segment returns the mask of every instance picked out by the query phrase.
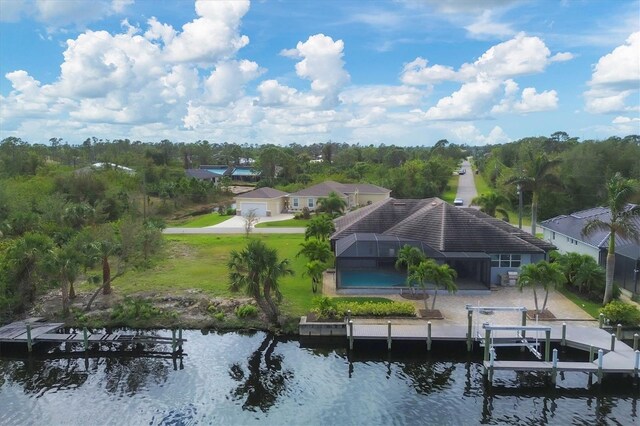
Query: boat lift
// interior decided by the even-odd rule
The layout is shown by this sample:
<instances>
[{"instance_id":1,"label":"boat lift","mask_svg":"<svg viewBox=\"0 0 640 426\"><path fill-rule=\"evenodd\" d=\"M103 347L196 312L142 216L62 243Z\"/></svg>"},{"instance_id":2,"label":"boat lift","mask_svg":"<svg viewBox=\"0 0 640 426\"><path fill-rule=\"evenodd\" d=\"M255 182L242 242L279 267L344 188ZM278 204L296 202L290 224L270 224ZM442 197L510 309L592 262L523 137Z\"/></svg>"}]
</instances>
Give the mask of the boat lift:
<instances>
[{"instance_id":1,"label":"boat lift","mask_svg":"<svg viewBox=\"0 0 640 426\"><path fill-rule=\"evenodd\" d=\"M484 355L485 361L488 361L493 348L498 347L520 347L523 351L526 347L537 359L542 359L542 355L539 350L540 346L538 335L539 332L545 332L545 361L549 361L550 336L551 330L551 326L538 326L540 325L527 326L527 308L523 307L500 307L474 306L467 303L466 307L468 314L467 347L469 352L472 350L473 340L479 341L481 347L484 347ZM473 314L475 312L482 314L491 314L497 311L508 312L521 312L521 325L491 325L488 321L482 324L483 335L480 330L479 321L474 321ZM515 336L508 337L504 336L495 336L499 331L516 331ZM527 338L527 331L531 332L535 332L535 340L531 340Z\"/></svg>"}]
</instances>

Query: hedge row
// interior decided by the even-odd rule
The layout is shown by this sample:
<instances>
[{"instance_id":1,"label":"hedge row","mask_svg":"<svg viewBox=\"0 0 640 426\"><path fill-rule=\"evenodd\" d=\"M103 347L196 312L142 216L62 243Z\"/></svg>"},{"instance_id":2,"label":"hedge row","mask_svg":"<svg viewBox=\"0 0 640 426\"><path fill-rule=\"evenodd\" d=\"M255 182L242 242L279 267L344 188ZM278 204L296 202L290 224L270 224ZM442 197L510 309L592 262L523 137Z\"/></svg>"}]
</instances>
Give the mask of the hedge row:
<instances>
[{"instance_id":1,"label":"hedge row","mask_svg":"<svg viewBox=\"0 0 640 426\"><path fill-rule=\"evenodd\" d=\"M346 316L348 310L351 310L351 316L365 316L384 317L388 316L405 317L412 317L416 315L415 308L413 304L409 302L396 302L394 301L390 303L368 302L351 302L341 301L336 303L336 309L339 316Z\"/></svg>"}]
</instances>

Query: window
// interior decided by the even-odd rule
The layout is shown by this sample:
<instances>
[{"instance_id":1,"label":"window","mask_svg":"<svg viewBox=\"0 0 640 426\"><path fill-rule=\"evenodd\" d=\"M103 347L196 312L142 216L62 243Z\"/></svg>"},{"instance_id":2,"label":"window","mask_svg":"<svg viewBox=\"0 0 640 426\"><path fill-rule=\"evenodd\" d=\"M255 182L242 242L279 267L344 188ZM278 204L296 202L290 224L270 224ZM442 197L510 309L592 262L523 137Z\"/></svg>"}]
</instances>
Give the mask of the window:
<instances>
[{"instance_id":1,"label":"window","mask_svg":"<svg viewBox=\"0 0 640 426\"><path fill-rule=\"evenodd\" d=\"M300 207L299 206L299 199L297 198L293 198L293 204L292 204L294 208Z\"/></svg>"},{"instance_id":2,"label":"window","mask_svg":"<svg viewBox=\"0 0 640 426\"><path fill-rule=\"evenodd\" d=\"M491 267L512 268L521 267L521 254L495 254L491 256Z\"/></svg>"},{"instance_id":3,"label":"window","mask_svg":"<svg viewBox=\"0 0 640 426\"><path fill-rule=\"evenodd\" d=\"M309 208L313 208L314 206L314 199L312 198L308 198L308 206Z\"/></svg>"}]
</instances>

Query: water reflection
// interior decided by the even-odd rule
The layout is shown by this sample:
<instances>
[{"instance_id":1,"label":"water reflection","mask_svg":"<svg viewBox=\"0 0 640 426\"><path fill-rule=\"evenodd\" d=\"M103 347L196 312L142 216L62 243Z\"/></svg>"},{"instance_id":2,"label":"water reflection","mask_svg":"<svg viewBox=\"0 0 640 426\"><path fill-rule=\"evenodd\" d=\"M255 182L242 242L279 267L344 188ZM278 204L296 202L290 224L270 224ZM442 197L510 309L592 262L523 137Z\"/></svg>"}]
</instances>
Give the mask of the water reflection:
<instances>
[{"instance_id":1,"label":"water reflection","mask_svg":"<svg viewBox=\"0 0 640 426\"><path fill-rule=\"evenodd\" d=\"M589 387L587 374L567 373L559 376L557 387L550 387L544 375L496 372L492 387L486 383L479 355L468 355L463 346L427 352L425 347L395 345L390 353L383 346L359 347L357 351L347 351L343 341L335 346L301 347L297 341L259 332L245 335L231 333L203 335L198 332L187 332L189 356L182 359L155 353L144 356L125 356L114 351L93 352L91 358L78 357L61 349L39 356L7 358L5 351L0 358L0 424L23 424L33 422L34 415L48 419L50 424L67 424L67 412L79 413L75 424L287 424L388 424L594 424L638 424L639 388L633 379L618 377ZM104 412L117 413L118 419L101 418Z\"/></svg>"},{"instance_id":2,"label":"water reflection","mask_svg":"<svg viewBox=\"0 0 640 426\"><path fill-rule=\"evenodd\" d=\"M284 369L282 365L283 359L282 355L273 353L279 341L274 335L266 334L261 344L248 358L245 370L240 363L234 363L229 370L229 376L240 384L231 391L234 400L242 402L242 409L253 411L258 409L266 413L277 401L278 397L285 393L288 381L294 377L293 371Z\"/></svg>"}]
</instances>

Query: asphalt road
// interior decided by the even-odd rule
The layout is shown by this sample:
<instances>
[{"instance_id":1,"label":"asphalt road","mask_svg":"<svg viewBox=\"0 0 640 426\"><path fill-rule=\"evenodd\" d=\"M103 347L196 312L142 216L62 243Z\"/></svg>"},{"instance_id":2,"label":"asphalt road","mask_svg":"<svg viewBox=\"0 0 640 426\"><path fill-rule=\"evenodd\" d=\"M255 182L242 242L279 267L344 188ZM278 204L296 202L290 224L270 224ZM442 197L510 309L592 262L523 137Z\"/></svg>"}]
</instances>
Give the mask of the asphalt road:
<instances>
[{"instance_id":1,"label":"asphalt road","mask_svg":"<svg viewBox=\"0 0 640 426\"><path fill-rule=\"evenodd\" d=\"M456 197L462 199L465 207L469 207L469 205L473 199L477 196L477 192L474 180L473 171L470 164L468 160L465 160L462 164L461 168L465 168L466 173L462 175L459 175L459 182Z\"/></svg>"}]
</instances>

